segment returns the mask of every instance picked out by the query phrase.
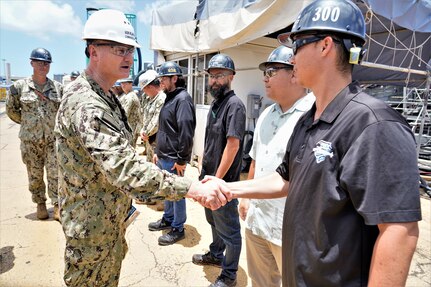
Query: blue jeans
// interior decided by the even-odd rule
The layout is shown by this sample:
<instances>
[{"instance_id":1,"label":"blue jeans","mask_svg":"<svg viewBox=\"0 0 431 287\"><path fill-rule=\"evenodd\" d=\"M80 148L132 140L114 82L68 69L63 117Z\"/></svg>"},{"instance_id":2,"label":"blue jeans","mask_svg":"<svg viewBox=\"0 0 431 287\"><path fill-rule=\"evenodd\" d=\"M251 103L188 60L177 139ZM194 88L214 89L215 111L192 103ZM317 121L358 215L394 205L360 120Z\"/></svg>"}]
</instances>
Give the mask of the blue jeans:
<instances>
[{"instance_id":1,"label":"blue jeans","mask_svg":"<svg viewBox=\"0 0 431 287\"><path fill-rule=\"evenodd\" d=\"M164 203L164 212L163 217L166 221L171 222L171 226L179 230L179 231L183 231L185 221L187 217L186 214L186 203L185 199L177 201L173 201L165 200ZM171 170L175 163L175 161L168 159L160 159L159 157L157 164L158 167L171 173L177 174L176 170Z\"/></svg>"},{"instance_id":2,"label":"blue jeans","mask_svg":"<svg viewBox=\"0 0 431 287\"><path fill-rule=\"evenodd\" d=\"M238 267L242 243L240 230L240 226L238 210L238 200L234 199L222 207L217 210L213 211L205 207L205 213L207 221L211 226L213 241L210 245L210 251L213 257L224 260L222 262L222 270L221 274L231 279L235 279ZM225 250L225 255L222 254Z\"/></svg>"}]
</instances>

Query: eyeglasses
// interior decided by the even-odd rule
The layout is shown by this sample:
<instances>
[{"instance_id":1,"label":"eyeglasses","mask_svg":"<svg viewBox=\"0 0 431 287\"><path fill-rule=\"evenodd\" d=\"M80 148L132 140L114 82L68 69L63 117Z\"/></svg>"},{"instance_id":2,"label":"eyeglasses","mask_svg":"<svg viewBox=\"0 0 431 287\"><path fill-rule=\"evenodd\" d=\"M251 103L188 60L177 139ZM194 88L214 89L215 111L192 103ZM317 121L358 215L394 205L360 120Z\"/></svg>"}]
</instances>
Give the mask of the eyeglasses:
<instances>
[{"instance_id":1,"label":"eyeglasses","mask_svg":"<svg viewBox=\"0 0 431 287\"><path fill-rule=\"evenodd\" d=\"M309 37L300 39L296 39L292 44L292 51L295 56L299 48L305 45L320 41L321 40L325 38L321 36L311 36L313 37Z\"/></svg>"},{"instance_id":2,"label":"eyeglasses","mask_svg":"<svg viewBox=\"0 0 431 287\"><path fill-rule=\"evenodd\" d=\"M293 70L291 69L293 68L285 66L287 67L273 67L265 69L263 72L264 77L266 77L270 78L276 75L278 71L284 69L289 70Z\"/></svg>"},{"instance_id":3,"label":"eyeglasses","mask_svg":"<svg viewBox=\"0 0 431 287\"><path fill-rule=\"evenodd\" d=\"M208 74L210 79L216 80L223 79L228 76L229 76L229 74L221 73L217 74Z\"/></svg>"},{"instance_id":4,"label":"eyeglasses","mask_svg":"<svg viewBox=\"0 0 431 287\"><path fill-rule=\"evenodd\" d=\"M122 57L124 57L130 54L134 55L135 49L134 47L128 47L114 44L108 43L95 43L91 45L98 46L109 46L111 49L112 54Z\"/></svg>"},{"instance_id":5,"label":"eyeglasses","mask_svg":"<svg viewBox=\"0 0 431 287\"><path fill-rule=\"evenodd\" d=\"M291 47L294 55L296 55L297 52L299 48L305 45L312 43L317 42L326 38L327 37L331 37L334 43L341 44L341 40L339 40L331 36L327 35L318 35L320 36L315 36L304 38L294 40Z\"/></svg>"},{"instance_id":6,"label":"eyeglasses","mask_svg":"<svg viewBox=\"0 0 431 287\"><path fill-rule=\"evenodd\" d=\"M51 63L49 62L41 61L33 60L33 63L38 66L41 67L45 67L50 66Z\"/></svg>"}]
</instances>

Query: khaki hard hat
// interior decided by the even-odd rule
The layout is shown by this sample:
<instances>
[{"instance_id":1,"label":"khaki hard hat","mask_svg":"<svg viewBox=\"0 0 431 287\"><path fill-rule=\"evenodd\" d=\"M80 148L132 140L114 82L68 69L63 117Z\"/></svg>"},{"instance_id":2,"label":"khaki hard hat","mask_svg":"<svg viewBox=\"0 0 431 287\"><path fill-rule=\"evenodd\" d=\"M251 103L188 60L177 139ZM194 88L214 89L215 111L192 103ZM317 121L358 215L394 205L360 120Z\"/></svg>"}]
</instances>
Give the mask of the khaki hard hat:
<instances>
[{"instance_id":1,"label":"khaki hard hat","mask_svg":"<svg viewBox=\"0 0 431 287\"><path fill-rule=\"evenodd\" d=\"M82 40L93 40L95 39L112 41L136 47L140 47L136 40L134 29L125 15L125 14L120 11L111 9L103 9L95 12L90 16L85 25Z\"/></svg>"},{"instance_id":2,"label":"khaki hard hat","mask_svg":"<svg viewBox=\"0 0 431 287\"><path fill-rule=\"evenodd\" d=\"M139 87L142 89L152 82L153 81L158 77L158 73L154 70L147 70L146 72L139 77Z\"/></svg>"},{"instance_id":3,"label":"khaki hard hat","mask_svg":"<svg viewBox=\"0 0 431 287\"><path fill-rule=\"evenodd\" d=\"M119 83L128 83L128 82L132 83L133 81L134 80L130 77L126 78L118 80Z\"/></svg>"}]
</instances>

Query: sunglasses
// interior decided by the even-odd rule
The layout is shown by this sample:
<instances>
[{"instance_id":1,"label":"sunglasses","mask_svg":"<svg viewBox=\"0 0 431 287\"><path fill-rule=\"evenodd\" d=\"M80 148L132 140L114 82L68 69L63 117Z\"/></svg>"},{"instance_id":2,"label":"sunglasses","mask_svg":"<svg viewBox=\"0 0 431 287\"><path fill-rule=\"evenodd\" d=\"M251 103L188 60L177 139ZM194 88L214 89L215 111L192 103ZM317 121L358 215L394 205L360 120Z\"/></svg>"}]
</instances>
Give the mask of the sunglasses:
<instances>
[{"instance_id":1,"label":"sunglasses","mask_svg":"<svg viewBox=\"0 0 431 287\"><path fill-rule=\"evenodd\" d=\"M309 44L320 41L321 40L325 38L321 36L313 36L311 37L303 38L294 40L292 44L292 51L295 56L299 48L308 44Z\"/></svg>"},{"instance_id":2,"label":"sunglasses","mask_svg":"<svg viewBox=\"0 0 431 287\"><path fill-rule=\"evenodd\" d=\"M98 46L107 46L111 48L111 53L118 56L123 57L127 56L127 55L131 54L133 55L135 51L135 48L133 47L128 47L114 44L108 43L96 43L91 45Z\"/></svg>"},{"instance_id":3,"label":"sunglasses","mask_svg":"<svg viewBox=\"0 0 431 287\"><path fill-rule=\"evenodd\" d=\"M287 67L273 67L265 69L263 72L264 77L270 78L275 76L279 70L285 69L286 70L293 70L291 69L293 68L285 66Z\"/></svg>"},{"instance_id":4,"label":"sunglasses","mask_svg":"<svg viewBox=\"0 0 431 287\"><path fill-rule=\"evenodd\" d=\"M327 37L331 37L334 43L340 44L341 42L340 40L336 39L333 37L326 35L320 35L318 36L314 36L305 38L295 39L292 44L292 48L291 46L294 55L296 55L297 52L299 48L305 45L320 41Z\"/></svg>"}]
</instances>

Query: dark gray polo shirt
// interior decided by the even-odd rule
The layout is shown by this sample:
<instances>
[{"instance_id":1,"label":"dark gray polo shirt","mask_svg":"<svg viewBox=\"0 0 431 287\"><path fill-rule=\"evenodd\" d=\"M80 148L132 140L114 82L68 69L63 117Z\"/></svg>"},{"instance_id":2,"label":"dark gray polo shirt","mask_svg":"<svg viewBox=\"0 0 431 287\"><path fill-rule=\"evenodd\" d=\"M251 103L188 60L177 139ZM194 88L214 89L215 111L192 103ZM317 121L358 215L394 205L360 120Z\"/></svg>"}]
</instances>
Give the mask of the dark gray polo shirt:
<instances>
[{"instance_id":1,"label":"dark gray polo shirt","mask_svg":"<svg viewBox=\"0 0 431 287\"><path fill-rule=\"evenodd\" d=\"M234 91L229 91L223 99L217 100L212 103L208 115L205 134L205 138L204 153L202 163L201 179L206 175L215 175L220 164L224 150L226 146L228 137L234 137L240 139L240 147L231 166L223 178L226 182L230 182L239 180L241 171L243 151L243 140L246 118L245 107L241 100L235 95Z\"/></svg>"},{"instance_id":2,"label":"dark gray polo shirt","mask_svg":"<svg viewBox=\"0 0 431 287\"><path fill-rule=\"evenodd\" d=\"M419 193L419 176L414 137L408 125L403 117L384 103L369 96L361 91L356 82L342 90L328 106L318 120L314 121L315 106L299 120L292 135L282 164L276 170L284 179L289 181L289 192L286 202L283 226L282 252L283 258L283 286L366 286L374 243L378 234L377 224L393 222L409 222L421 220Z\"/></svg>"}]
</instances>

